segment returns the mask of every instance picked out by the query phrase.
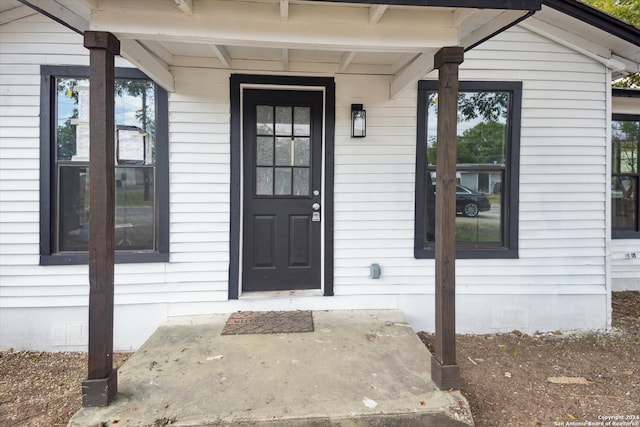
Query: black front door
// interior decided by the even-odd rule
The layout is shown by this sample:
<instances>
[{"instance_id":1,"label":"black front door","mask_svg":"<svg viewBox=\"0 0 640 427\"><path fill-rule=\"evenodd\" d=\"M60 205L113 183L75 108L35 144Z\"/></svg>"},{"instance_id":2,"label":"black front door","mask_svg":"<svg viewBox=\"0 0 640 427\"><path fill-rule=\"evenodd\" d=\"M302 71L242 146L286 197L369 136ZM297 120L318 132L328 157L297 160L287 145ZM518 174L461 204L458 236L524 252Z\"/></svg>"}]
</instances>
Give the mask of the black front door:
<instances>
[{"instance_id":1,"label":"black front door","mask_svg":"<svg viewBox=\"0 0 640 427\"><path fill-rule=\"evenodd\" d=\"M243 198L242 289L246 291L317 289L321 288L321 235L322 213L321 205L322 161L322 91L301 91L244 89L243 94Z\"/></svg>"}]
</instances>

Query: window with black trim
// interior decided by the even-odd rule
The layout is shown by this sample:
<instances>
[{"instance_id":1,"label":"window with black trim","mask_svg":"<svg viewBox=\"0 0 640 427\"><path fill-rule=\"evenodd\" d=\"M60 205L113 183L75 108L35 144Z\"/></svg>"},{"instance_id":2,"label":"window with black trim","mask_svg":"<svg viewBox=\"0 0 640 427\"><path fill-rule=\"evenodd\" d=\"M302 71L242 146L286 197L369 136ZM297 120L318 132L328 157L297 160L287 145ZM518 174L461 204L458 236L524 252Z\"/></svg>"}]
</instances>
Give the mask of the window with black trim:
<instances>
[{"instance_id":1,"label":"window with black trim","mask_svg":"<svg viewBox=\"0 0 640 427\"><path fill-rule=\"evenodd\" d=\"M640 115L634 115L614 114L612 118L612 187L611 191L612 227L612 238L640 238L640 222L638 215L640 208L639 186L640 174Z\"/></svg>"},{"instance_id":2,"label":"window with black trim","mask_svg":"<svg viewBox=\"0 0 640 427\"><path fill-rule=\"evenodd\" d=\"M518 183L522 84L518 82L493 82L461 81L458 101L458 125L456 205L457 209L456 224L457 258L518 258ZM434 258L436 173L438 81L420 81L418 91L418 117L416 167L415 258Z\"/></svg>"},{"instance_id":3,"label":"window with black trim","mask_svg":"<svg viewBox=\"0 0 640 427\"><path fill-rule=\"evenodd\" d=\"M116 262L151 262L168 260L168 154L167 93L137 69L116 69L115 96L115 166L115 228ZM89 67L41 66L41 73L41 264L79 264L88 262L89 210Z\"/></svg>"}]
</instances>

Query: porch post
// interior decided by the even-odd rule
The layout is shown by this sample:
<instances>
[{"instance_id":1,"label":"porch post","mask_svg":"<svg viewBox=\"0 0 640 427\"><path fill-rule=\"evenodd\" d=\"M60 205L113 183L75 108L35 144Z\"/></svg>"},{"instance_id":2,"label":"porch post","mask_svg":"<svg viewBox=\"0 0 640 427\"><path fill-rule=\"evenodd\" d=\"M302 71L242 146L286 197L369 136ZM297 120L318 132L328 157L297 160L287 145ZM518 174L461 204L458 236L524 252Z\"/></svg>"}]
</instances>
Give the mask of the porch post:
<instances>
[{"instance_id":1,"label":"porch post","mask_svg":"<svg viewBox=\"0 0 640 427\"><path fill-rule=\"evenodd\" d=\"M456 361L455 312L455 267L456 247L455 230L456 208L456 160L457 128L458 70L465 54L462 47L444 47L434 55L434 66L439 70L438 97L437 145L436 188L435 242L435 353L431 362L431 373L433 381L442 390L460 388L460 369Z\"/></svg>"},{"instance_id":2,"label":"porch post","mask_svg":"<svg viewBox=\"0 0 640 427\"><path fill-rule=\"evenodd\" d=\"M113 369L113 322L114 300L114 228L115 204L114 135L115 131L114 112L114 93L115 79L114 56L119 54L120 42L115 36L107 32L86 31L84 35L84 46L90 50L90 158L89 267L89 325L88 376L82 385L82 403L84 407L105 406L111 402L117 393L117 370Z\"/></svg>"}]
</instances>

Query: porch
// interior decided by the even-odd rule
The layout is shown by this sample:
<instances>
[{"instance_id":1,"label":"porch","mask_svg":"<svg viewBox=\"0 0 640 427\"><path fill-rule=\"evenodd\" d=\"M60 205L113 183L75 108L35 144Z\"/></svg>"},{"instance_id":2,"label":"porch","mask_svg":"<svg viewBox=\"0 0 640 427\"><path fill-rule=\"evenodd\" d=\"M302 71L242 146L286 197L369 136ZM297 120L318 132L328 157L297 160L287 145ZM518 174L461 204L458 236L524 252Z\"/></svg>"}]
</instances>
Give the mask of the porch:
<instances>
[{"instance_id":1,"label":"porch","mask_svg":"<svg viewBox=\"0 0 640 427\"><path fill-rule=\"evenodd\" d=\"M118 372L118 396L106 407L82 408L72 419L69 426L120 426L160 425L200 426L204 425L367 426L473 426L469 405L459 392L440 391L432 381L429 371L431 355L399 312L390 310L361 310L357 311L313 311L314 331L308 333L245 335L220 335L228 315L175 318L162 325Z\"/></svg>"}]
</instances>

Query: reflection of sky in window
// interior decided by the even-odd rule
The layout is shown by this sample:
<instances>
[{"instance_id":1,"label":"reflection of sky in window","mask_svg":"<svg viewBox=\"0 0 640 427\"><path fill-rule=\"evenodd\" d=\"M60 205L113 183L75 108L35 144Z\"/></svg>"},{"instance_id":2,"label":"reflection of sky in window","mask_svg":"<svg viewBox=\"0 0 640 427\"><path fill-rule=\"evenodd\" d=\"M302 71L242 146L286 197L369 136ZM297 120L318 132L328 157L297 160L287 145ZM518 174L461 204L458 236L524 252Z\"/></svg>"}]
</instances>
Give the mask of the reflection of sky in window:
<instances>
[{"instance_id":1,"label":"reflection of sky in window","mask_svg":"<svg viewBox=\"0 0 640 427\"><path fill-rule=\"evenodd\" d=\"M115 105L115 117L116 125L129 125L142 127L141 120L136 116L142 108L142 97L131 96L123 92L122 96L116 96ZM75 98L67 96L68 83L72 81L76 81L78 86L88 86L88 80L84 79L79 80L73 79L59 79L58 83L64 83L63 88L58 90L57 103L57 123L58 127L63 126L68 119L73 116L73 110L78 108ZM149 120L153 120L154 116L154 106L155 104L153 87L147 90L147 97L146 101L148 110L148 116Z\"/></svg>"}]
</instances>

